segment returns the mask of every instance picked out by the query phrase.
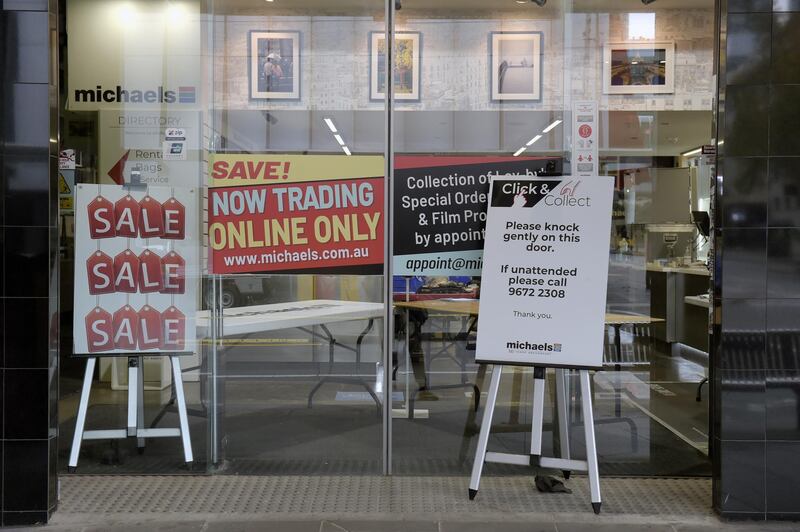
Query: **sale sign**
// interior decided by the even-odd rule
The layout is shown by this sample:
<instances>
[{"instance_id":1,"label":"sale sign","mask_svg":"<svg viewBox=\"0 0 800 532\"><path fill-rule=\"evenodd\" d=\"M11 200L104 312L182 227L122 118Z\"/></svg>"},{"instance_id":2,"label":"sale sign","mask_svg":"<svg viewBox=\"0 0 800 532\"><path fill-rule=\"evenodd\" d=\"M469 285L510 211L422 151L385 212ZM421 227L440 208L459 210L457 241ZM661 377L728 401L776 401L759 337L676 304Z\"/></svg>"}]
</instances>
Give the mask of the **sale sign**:
<instances>
[{"instance_id":1,"label":"sale sign","mask_svg":"<svg viewBox=\"0 0 800 532\"><path fill-rule=\"evenodd\" d=\"M77 186L75 221L76 251L74 325L74 354L79 355L126 355L132 353L186 352L193 349L199 243L196 234L197 195L193 189L173 189L165 187L148 187L137 190L114 185L82 185Z\"/></svg>"},{"instance_id":2,"label":"sale sign","mask_svg":"<svg viewBox=\"0 0 800 532\"><path fill-rule=\"evenodd\" d=\"M326 157L327 168L317 168L318 173L292 174L292 165L304 160L298 155L276 167L288 172L282 177L269 177L267 161L255 161L252 156L229 156L224 160L228 169L239 168L253 176L250 186L217 186L209 189L209 216L208 237L210 252L210 270L217 274L287 271L337 268L337 272L362 271L382 267L384 250L384 180L376 161L382 157L310 156L316 159ZM364 159L363 174L358 174L353 160ZM309 172L314 172L314 163L306 161L299 163ZM218 160L212 163L212 180L215 165L221 172Z\"/></svg>"}]
</instances>

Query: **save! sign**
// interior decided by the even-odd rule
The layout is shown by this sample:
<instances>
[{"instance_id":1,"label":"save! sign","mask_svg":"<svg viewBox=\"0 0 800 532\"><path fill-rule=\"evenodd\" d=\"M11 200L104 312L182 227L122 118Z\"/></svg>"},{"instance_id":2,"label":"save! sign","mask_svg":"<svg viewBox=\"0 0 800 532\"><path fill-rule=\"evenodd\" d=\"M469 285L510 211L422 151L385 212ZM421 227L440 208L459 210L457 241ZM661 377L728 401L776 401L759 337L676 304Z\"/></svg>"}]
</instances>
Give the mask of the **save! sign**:
<instances>
[{"instance_id":1,"label":"save! sign","mask_svg":"<svg viewBox=\"0 0 800 532\"><path fill-rule=\"evenodd\" d=\"M210 161L209 219L208 232L211 272L219 274L258 272L328 270L335 268L337 273L381 273L384 257L384 197L383 158L379 157L247 155L218 155Z\"/></svg>"}]
</instances>

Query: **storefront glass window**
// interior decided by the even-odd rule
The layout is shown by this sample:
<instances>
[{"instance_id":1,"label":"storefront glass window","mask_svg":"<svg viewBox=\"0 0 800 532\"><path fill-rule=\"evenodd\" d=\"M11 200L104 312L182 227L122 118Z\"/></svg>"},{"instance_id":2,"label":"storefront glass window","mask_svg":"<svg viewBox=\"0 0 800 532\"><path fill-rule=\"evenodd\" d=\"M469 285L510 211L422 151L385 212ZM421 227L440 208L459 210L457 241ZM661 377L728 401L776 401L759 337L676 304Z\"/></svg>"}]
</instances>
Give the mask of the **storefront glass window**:
<instances>
[{"instance_id":1,"label":"storefront glass window","mask_svg":"<svg viewBox=\"0 0 800 532\"><path fill-rule=\"evenodd\" d=\"M341 2L266 0L67 0L62 23L62 148L65 160L62 208L62 315L77 316L62 333L62 450L65 465L71 449L86 359L69 357L83 350L84 314L104 304L162 305L157 296L90 294L86 285L86 206L73 195L75 188L126 191L132 179L143 182L162 206L173 197L186 205L189 261L184 276L191 339L181 358L194 472L250 474L468 474L491 368L475 364L484 226L487 184L494 175L612 175L615 181L608 292L604 368L593 376L601 474L708 475L708 389L698 389L708 370L708 245L714 24L712 0L650 3L599 1L503 2L349 0ZM77 472L167 473L186 471L180 438L153 438L140 455L134 440L86 440ZM128 358L100 353L87 411L87 429L128 427ZM522 451L529 443L532 369L507 366L491 445ZM169 359L152 355L143 361L144 397L142 426L160 428L180 426ZM119 245L141 246L162 257L178 250L160 235L148 240L138 233ZM558 447L558 426L546 408L546 453ZM582 454L579 418L570 431L576 457ZM487 468L493 474L526 474L525 468ZM570 400L579 405L577 379L570 377ZM394 37L386 47L387 19Z\"/></svg>"}]
</instances>

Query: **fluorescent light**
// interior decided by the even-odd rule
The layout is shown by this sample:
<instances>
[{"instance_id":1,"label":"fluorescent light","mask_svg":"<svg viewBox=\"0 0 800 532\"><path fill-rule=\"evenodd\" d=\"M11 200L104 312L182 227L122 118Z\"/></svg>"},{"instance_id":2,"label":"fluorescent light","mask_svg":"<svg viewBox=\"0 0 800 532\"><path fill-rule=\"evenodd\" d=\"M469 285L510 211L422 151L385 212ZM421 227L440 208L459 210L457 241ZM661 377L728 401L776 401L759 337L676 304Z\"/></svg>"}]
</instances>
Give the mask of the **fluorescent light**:
<instances>
[{"instance_id":1,"label":"fluorescent light","mask_svg":"<svg viewBox=\"0 0 800 532\"><path fill-rule=\"evenodd\" d=\"M334 137L341 146L344 146L345 144L344 140L342 138L339 134L335 134Z\"/></svg>"},{"instance_id":2,"label":"fluorescent light","mask_svg":"<svg viewBox=\"0 0 800 532\"><path fill-rule=\"evenodd\" d=\"M563 120L558 119L552 123L543 130L543 133L547 133L559 125L562 121Z\"/></svg>"},{"instance_id":3,"label":"fluorescent light","mask_svg":"<svg viewBox=\"0 0 800 532\"><path fill-rule=\"evenodd\" d=\"M680 154L685 157L688 156L697 154L701 152L702 150L702 148L696 148L696 149Z\"/></svg>"},{"instance_id":4,"label":"fluorescent light","mask_svg":"<svg viewBox=\"0 0 800 532\"><path fill-rule=\"evenodd\" d=\"M129 3L125 3L120 6L118 14L121 22L126 24L128 23L135 22L138 17L138 14L135 7Z\"/></svg>"},{"instance_id":5,"label":"fluorescent light","mask_svg":"<svg viewBox=\"0 0 800 532\"><path fill-rule=\"evenodd\" d=\"M183 10L181 5L174 4L172 5L168 5L167 12L169 19L171 23L176 24L182 21L184 16Z\"/></svg>"},{"instance_id":6,"label":"fluorescent light","mask_svg":"<svg viewBox=\"0 0 800 532\"><path fill-rule=\"evenodd\" d=\"M334 124L330 118L325 118L324 120L329 128L333 133L337 133L338 132L337 129Z\"/></svg>"},{"instance_id":7,"label":"fluorescent light","mask_svg":"<svg viewBox=\"0 0 800 532\"><path fill-rule=\"evenodd\" d=\"M527 145L525 146L530 146L542 138L542 135L537 135L525 144Z\"/></svg>"},{"instance_id":8,"label":"fluorescent light","mask_svg":"<svg viewBox=\"0 0 800 532\"><path fill-rule=\"evenodd\" d=\"M518 156L526 150L526 147L523 146L514 153L513 156L516 157Z\"/></svg>"},{"instance_id":9,"label":"fluorescent light","mask_svg":"<svg viewBox=\"0 0 800 532\"><path fill-rule=\"evenodd\" d=\"M351 153L351 152L347 146L342 146L342 149L347 156L353 155Z\"/></svg>"},{"instance_id":10,"label":"fluorescent light","mask_svg":"<svg viewBox=\"0 0 800 532\"><path fill-rule=\"evenodd\" d=\"M717 144L718 146L723 145L725 141L723 140L721 140L717 142Z\"/></svg>"}]
</instances>

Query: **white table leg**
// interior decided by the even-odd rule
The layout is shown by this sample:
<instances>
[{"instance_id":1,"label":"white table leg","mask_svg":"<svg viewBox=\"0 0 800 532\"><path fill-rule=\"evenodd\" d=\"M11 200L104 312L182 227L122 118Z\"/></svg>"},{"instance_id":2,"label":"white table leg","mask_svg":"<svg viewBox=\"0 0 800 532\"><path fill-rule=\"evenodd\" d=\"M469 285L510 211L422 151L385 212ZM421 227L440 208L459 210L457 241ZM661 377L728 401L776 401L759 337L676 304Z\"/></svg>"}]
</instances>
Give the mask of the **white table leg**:
<instances>
[{"instance_id":1,"label":"white table leg","mask_svg":"<svg viewBox=\"0 0 800 532\"><path fill-rule=\"evenodd\" d=\"M143 365L143 357L137 357L137 376L139 385L137 389L137 432L142 429L144 429L144 378ZM140 454L143 453L145 445L145 438L140 436L137 440L137 450Z\"/></svg>"}]
</instances>

